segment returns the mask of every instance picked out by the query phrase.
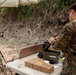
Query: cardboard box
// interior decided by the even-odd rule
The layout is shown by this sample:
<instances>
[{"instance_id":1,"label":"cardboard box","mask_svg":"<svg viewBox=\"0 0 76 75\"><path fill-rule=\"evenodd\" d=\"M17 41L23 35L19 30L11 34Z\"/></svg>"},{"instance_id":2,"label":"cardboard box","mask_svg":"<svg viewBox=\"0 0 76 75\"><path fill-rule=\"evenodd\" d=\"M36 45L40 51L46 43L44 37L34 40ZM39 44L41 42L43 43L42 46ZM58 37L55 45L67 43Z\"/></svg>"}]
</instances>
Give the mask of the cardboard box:
<instances>
[{"instance_id":1,"label":"cardboard box","mask_svg":"<svg viewBox=\"0 0 76 75\"><path fill-rule=\"evenodd\" d=\"M44 63L45 64L44 60L40 59L40 60L34 63L33 64L33 68L37 70L40 70L41 72L41 67Z\"/></svg>"},{"instance_id":2,"label":"cardboard box","mask_svg":"<svg viewBox=\"0 0 76 75\"><path fill-rule=\"evenodd\" d=\"M54 66L50 64L45 64L41 67L41 71L49 74L53 72L54 70Z\"/></svg>"},{"instance_id":3,"label":"cardboard box","mask_svg":"<svg viewBox=\"0 0 76 75\"><path fill-rule=\"evenodd\" d=\"M46 62L42 59L38 58L35 58L25 61L25 66L38 70L49 74L53 72L54 70L54 66L48 63L44 63Z\"/></svg>"},{"instance_id":4,"label":"cardboard box","mask_svg":"<svg viewBox=\"0 0 76 75\"><path fill-rule=\"evenodd\" d=\"M33 63L34 63L40 59L38 58L35 58L25 61L25 66L32 68L33 67Z\"/></svg>"}]
</instances>

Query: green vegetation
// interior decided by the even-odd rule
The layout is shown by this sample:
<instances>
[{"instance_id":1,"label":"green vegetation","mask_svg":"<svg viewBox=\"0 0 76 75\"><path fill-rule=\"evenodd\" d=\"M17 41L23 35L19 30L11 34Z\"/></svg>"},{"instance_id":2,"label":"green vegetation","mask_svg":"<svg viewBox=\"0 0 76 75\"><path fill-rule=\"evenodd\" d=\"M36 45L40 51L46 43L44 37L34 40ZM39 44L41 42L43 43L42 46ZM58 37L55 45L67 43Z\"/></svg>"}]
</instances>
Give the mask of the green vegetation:
<instances>
[{"instance_id":1,"label":"green vegetation","mask_svg":"<svg viewBox=\"0 0 76 75\"><path fill-rule=\"evenodd\" d=\"M40 16L41 17L45 17L50 14L50 15L54 15L56 12L60 11L65 12L66 9L67 11L67 7L73 3L75 3L76 1L76 0L46 0L45 2L45 0L35 5L31 5L27 6L28 5L24 6L21 6L17 8L0 8L0 22L4 21L3 20L3 19L7 19L7 18L11 20L11 19L16 21L17 20L24 18L32 18Z\"/></svg>"}]
</instances>

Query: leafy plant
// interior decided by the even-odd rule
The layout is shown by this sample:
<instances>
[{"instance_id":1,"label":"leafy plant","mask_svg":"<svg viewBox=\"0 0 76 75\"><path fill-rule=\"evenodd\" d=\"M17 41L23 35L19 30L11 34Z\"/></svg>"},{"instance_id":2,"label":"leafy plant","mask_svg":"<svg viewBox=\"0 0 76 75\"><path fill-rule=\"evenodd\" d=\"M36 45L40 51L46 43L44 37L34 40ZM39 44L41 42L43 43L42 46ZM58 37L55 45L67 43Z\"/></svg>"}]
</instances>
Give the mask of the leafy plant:
<instances>
[{"instance_id":1,"label":"leafy plant","mask_svg":"<svg viewBox=\"0 0 76 75\"><path fill-rule=\"evenodd\" d=\"M76 0L45 0L43 1L42 1L39 3L35 5L31 5L27 6L28 5L24 6L21 6L17 8L0 8L0 17L2 17L6 16L13 20L17 20L18 18L22 18L23 17L24 18L28 18L32 17L33 18L39 16L46 17L48 15L53 15L58 11L60 11L65 12L68 6L71 5L71 4L76 2ZM19 17L19 16L20 16L20 17Z\"/></svg>"}]
</instances>

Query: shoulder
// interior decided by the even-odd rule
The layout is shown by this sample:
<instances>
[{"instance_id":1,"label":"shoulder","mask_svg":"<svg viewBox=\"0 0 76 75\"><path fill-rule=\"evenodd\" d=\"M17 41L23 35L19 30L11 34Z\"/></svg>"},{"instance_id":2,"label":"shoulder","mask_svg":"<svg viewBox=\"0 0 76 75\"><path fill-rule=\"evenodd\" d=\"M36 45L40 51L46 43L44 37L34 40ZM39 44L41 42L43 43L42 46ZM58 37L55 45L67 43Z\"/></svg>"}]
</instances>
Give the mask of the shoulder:
<instances>
[{"instance_id":1,"label":"shoulder","mask_svg":"<svg viewBox=\"0 0 76 75\"><path fill-rule=\"evenodd\" d=\"M64 27L72 27L72 22L68 22Z\"/></svg>"},{"instance_id":2,"label":"shoulder","mask_svg":"<svg viewBox=\"0 0 76 75\"><path fill-rule=\"evenodd\" d=\"M69 22L62 28L67 29L73 30L74 29L74 25L73 22Z\"/></svg>"}]
</instances>

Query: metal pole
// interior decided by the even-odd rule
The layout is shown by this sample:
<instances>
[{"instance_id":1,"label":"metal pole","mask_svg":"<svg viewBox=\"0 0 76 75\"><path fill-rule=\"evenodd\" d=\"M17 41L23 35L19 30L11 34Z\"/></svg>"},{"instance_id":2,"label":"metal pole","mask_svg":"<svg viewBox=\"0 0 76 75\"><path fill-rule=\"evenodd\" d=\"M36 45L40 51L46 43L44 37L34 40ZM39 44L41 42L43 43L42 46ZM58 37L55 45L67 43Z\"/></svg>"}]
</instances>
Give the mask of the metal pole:
<instances>
[{"instance_id":1,"label":"metal pole","mask_svg":"<svg viewBox=\"0 0 76 75\"><path fill-rule=\"evenodd\" d=\"M2 53L1 54L1 50L0 53L5 63L6 65L7 63ZM9 70L11 74L12 75L13 75L10 69Z\"/></svg>"}]
</instances>

